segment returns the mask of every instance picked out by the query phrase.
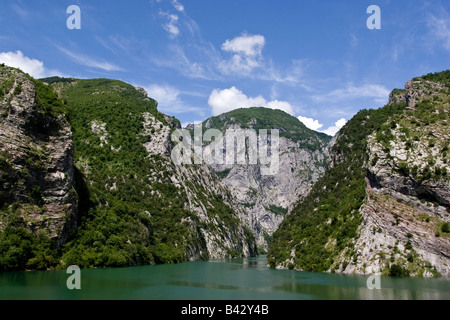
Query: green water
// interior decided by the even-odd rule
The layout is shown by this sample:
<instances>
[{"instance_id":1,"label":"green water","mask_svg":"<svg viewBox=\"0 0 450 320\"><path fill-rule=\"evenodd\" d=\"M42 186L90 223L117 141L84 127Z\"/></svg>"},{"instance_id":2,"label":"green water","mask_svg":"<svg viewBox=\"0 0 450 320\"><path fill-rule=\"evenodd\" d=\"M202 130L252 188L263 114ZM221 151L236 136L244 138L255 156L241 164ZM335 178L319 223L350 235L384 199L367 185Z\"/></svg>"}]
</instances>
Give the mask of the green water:
<instances>
[{"instance_id":1,"label":"green water","mask_svg":"<svg viewBox=\"0 0 450 320\"><path fill-rule=\"evenodd\" d=\"M314 273L285 270L273 270L266 267L265 256L256 258L201 262L190 262L174 265L147 266L111 269L81 269L81 290L68 290L65 282L70 275L63 271L24 272L0 273L0 299L109 299L182 300L236 300L247 299L267 300L344 299L348 300L361 299L441 299L450 300L450 279L442 278L429 279L415 278L399 278L381 277L381 289L369 290L366 285L368 276Z\"/></svg>"}]
</instances>

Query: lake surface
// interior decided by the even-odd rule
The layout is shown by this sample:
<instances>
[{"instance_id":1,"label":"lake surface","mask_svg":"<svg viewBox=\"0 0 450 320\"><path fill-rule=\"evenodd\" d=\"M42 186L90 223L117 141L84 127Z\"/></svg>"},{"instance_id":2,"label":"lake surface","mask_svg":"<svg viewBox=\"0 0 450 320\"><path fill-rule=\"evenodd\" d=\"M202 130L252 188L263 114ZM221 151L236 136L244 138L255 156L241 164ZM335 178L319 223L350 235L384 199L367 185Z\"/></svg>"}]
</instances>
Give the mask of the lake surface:
<instances>
[{"instance_id":1,"label":"lake surface","mask_svg":"<svg viewBox=\"0 0 450 320\"><path fill-rule=\"evenodd\" d=\"M153 300L291 300L331 299L335 300L376 299L441 299L450 300L450 279L444 278L427 279L419 278L399 278L381 277L381 289L367 289L367 276L314 273L289 270L274 270L266 268L266 256L256 258L190 262L174 265L163 265L108 269L81 269L81 290L69 290L65 284L70 275L63 271L20 272L0 273L0 299L65 300L116 299Z\"/></svg>"}]
</instances>

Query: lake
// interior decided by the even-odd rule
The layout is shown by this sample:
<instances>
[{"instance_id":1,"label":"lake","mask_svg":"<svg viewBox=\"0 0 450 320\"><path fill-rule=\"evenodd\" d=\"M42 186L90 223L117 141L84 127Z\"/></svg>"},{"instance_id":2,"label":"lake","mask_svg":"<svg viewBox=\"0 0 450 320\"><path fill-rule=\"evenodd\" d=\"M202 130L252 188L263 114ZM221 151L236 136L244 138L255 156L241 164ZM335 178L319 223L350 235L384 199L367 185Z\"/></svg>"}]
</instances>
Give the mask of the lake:
<instances>
[{"instance_id":1,"label":"lake","mask_svg":"<svg viewBox=\"0 0 450 320\"><path fill-rule=\"evenodd\" d=\"M421 278L398 278L380 277L381 289L368 289L366 283L369 276L301 272L290 270L274 270L266 267L267 260L265 256L254 258L232 259L209 261L188 262L174 265L162 265L104 269L81 269L81 290L69 290L65 284L70 275L63 271L18 272L0 273L0 300L23 300L89 300L93 299L110 300L274 300L317 300L404 299L432 300L441 299L450 300L450 279L444 278L425 279Z\"/></svg>"}]
</instances>

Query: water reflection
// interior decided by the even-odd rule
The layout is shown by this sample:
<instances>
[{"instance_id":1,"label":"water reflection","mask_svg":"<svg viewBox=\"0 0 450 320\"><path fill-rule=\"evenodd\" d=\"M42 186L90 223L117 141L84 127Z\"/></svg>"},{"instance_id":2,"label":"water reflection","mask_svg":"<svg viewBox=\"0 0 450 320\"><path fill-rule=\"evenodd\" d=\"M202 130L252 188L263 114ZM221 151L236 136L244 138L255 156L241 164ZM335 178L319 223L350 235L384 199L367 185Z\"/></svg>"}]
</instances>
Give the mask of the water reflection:
<instances>
[{"instance_id":1,"label":"water reflection","mask_svg":"<svg viewBox=\"0 0 450 320\"><path fill-rule=\"evenodd\" d=\"M0 273L0 299L169 299L190 300L231 299L235 300L244 299L272 300L281 299L321 299L344 300L367 299L421 299L450 299L450 280L446 278L433 279L381 277L381 290L369 290L366 285L368 277L356 275L347 275L301 272L290 270L277 270L267 269L265 256L251 259L237 259L217 260L206 262L189 262L175 265L147 266L126 268L81 270L81 282L82 290L69 291L66 286L67 274L63 271L25 272Z\"/></svg>"}]
</instances>

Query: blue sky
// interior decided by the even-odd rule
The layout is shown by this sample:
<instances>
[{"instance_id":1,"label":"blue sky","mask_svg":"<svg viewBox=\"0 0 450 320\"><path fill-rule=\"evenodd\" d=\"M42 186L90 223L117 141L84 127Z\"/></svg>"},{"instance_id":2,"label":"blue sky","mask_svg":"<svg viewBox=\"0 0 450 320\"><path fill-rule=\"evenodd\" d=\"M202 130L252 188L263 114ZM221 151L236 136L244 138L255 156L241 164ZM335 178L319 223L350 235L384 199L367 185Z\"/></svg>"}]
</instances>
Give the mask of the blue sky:
<instances>
[{"instance_id":1,"label":"blue sky","mask_svg":"<svg viewBox=\"0 0 450 320\"><path fill-rule=\"evenodd\" d=\"M299 118L311 128L332 134L360 109L381 107L387 102L389 93L393 88L403 88L405 83L413 77L450 68L450 2L446 0L414 1L406 0L344 0L340 1L294 0L133 0L126 1L76 0L1 0L0 5L0 61L20 68L37 78L55 75L82 78L113 78L144 87L150 96L159 102L159 111L177 117L184 124L202 120L239 107L262 106L281 109ZM78 5L81 11L81 29L68 29L66 22L70 15L66 11L70 5ZM366 22L371 15L366 12L369 5L377 5L381 11L381 29L368 29Z\"/></svg>"}]
</instances>

